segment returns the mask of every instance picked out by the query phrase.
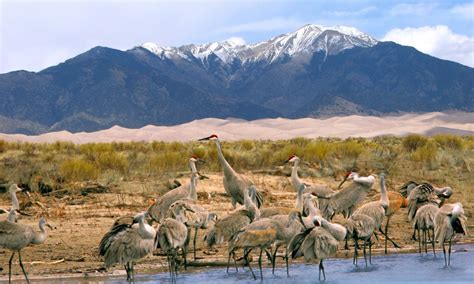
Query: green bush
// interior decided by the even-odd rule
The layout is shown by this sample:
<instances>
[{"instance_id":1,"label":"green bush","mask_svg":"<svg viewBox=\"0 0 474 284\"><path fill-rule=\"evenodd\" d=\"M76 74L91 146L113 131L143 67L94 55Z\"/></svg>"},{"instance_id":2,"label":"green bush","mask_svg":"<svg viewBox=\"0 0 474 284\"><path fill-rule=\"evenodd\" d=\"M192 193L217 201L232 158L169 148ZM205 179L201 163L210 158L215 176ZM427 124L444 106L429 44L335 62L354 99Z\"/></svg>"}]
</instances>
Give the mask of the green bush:
<instances>
[{"instance_id":1,"label":"green bush","mask_svg":"<svg viewBox=\"0 0 474 284\"><path fill-rule=\"evenodd\" d=\"M360 155L363 151L363 145L354 140L349 140L349 139L344 141L337 144L336 147L335 151L340 158L345 158L352 159L356 160Z\"/></svg>"},{"instance_id":2,"label":"green bush","mask_svg":"<svg viewBox=\"0 0 474 284\"><path fill-rule=\"evenodd\" d=\"M402 146L403 144L403 146L406 150L411 152L414 151L423 146L428 142L428 139L426 137L416 134L411 134L403 138Z\"/></svg>"},{"instance_id":3,"label":"green bush","mask_svg":"<svg viewBox=\"0 0 474 284\"><path fill-rule=\"evenodd\" d=\"M414 161L419 162L431 163L435 161L437 157L438 148L437 147L435 143L431 141L429 141L424 145L413 152L411 156Z\"/></svg>"},{"instance_id":4,"label":"green bush","mask_svg":"<svg viewBox=\"0 0 474 284\"><path fill-rule=\"evenodd\" d=\"M449 134L442 134L434 136L434 140L444 149L458 150L462 150L463 148L463 141L461 137Z\"/></svg>"},{"instance_id":5,"label":"green bush","mask_svg":"<svg viewBox=\"0 0 474 284\"><path fill-rule=\"evenodd\" d=\"M71 159L63 162L60 167L60 172L61 176L67 180L72 181L78 181L93 180L97 179L98 175L100 174L100 170L92 163L88 161L81 159Z\"/></svg>"}]
</instances>

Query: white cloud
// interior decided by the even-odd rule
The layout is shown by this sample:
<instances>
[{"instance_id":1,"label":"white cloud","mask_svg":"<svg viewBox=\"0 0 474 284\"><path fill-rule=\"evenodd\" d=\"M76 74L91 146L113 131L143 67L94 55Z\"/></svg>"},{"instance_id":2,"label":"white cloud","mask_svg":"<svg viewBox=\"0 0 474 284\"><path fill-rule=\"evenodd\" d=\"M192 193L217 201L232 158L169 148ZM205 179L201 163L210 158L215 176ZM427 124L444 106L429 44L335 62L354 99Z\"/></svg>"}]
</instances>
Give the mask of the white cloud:
<instances>
[{"instance_id":1,"label":"white cloud","mask_svg":"<svg viewBox=\"0 0 474 284\"><path fill-rule=\"evenodd\" d=\"M455 61L474 68L474 37L470 37L454 33L450 28L444 25L438 25L436 26L425 26L417 28L407 27L409 28L399 29L399 28L390 30L382 39L384 41L393 41L400 44L414 47L420 51L440 58Z\"/></svg>"},{"instance_id":2,"label":"white cloud","mask_svg":"<svg viewBox=\"0 0 474 284\"><path fill-rule=\"evenodd\" d=\"M291 30L299 27L304 25L306 23L290 18L275 18L271 19L263 20L243 24L225 27L218 29L217 33L231 33L252 32L265 32L279 30L284 29Z\"/></svg>"},{"instance_id":3,"label":"white cloud","mask_svg":"<svg viewBox=\"0 0 474 284\"><path fill-rule=\"evenodd\" d=\"M432 3L418 3L414 4L410 3L410 4L406 3L402 3L396 5L391 8L389 12L391 16L410 16L414 15L423 16L429 14L437 5L438 4Z\"/></svg>"},{"instance_id":4,"label":"white cloud","mask_svg":"<svg viewBox=\"0 0 474 284\"><path fill-rule=\"evenodd\" d=\"M378 9L374 6L368 6L357 10L345 10L329 11L324 14L327 14L332 16L341 17L353 17L362 16L374 11Z\"/></svg>"},{"instance_id":5,"label":"white cloud","mask_svg":"<svg viewBox=\"0 0 474 284\"><path fill-rule=\"evenodd\" d=\"M469 3L467 4L457 5L450 9L450 12L457 15L472 21L474 18L474 3Z\"/></svg>"},{"instance_id":6,"label":"white cloud","mask_svg":"<svg viewBox=\"0 0 474 284\"><path fill-rule=\"evenodd\" d=\"M229 44L237 46L241 46L246 44L246 42L243 38L239 37L232 37L226 40Z\"/></svg>"}]
</instances>

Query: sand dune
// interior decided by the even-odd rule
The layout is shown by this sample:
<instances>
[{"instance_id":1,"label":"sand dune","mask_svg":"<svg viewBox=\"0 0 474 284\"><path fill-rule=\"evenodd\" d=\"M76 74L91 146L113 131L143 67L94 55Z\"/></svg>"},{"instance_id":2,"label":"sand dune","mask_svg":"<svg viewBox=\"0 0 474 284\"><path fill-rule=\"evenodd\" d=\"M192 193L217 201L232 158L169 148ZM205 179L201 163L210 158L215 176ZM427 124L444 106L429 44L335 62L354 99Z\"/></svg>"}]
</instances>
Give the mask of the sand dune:
<instances>
[{"instance_id":1,"label":"sand dune","mask_svg":"<svg viewBox=\"0 0 474 284\"><path fill-rule=\"evenodd\" d=\"M0 134L0 139L8 141L41 142L70 141L74 143L125 141L190 141L214 133L218 134L223 140L256 139L265 139L274 140L301 137L313 138L318 137L373 137L383 135L393 135L400 136L415 133L431 135L439 133L451 133L459 135L474 135L474 113L448 113L433 112L422 114L407 114L399 116L392 116L380 117L355 115L322 119L307 118L299 119L286 119L282 118L248 121L237 119L222 119L210 118L198 120L175 126L157 126L149 125L139 129L131 129L115 126L110 129L87 133L85 132L71 133L67 131L52 132L36 136L29 136L17 134Z\"/></svg>"}]
</instances>

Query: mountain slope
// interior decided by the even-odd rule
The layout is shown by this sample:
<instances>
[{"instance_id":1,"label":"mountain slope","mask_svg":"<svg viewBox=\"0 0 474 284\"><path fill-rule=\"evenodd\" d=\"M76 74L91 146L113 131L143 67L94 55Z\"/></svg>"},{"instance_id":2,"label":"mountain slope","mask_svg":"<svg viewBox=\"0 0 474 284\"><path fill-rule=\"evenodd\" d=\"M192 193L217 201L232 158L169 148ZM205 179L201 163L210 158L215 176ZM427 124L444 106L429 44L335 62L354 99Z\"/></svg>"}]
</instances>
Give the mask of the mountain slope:
<instances>
[{"instance_id":1,"label":"mountain slope","mask_svg":"<svg viewBox=\"0 0 474 284\"><path fill-rule=\"evenodd\" d=\"M101 47L96 47L65 62L37 73L20 71L0 75L0 132L33 134L59 130L80 131L95 131L117 125L129 128L138 128L148 124L163 125L178 124L205 117L256 119L282 116L292 118L356 114L373 114L454 110L474 111L474 69L452 62L438 59L419 52L415 49L388 42L379 42L354 28L344 27L326 28L314 25L307 25L296 31L253 45L242 45L237 42L227 42L164 48L149 44L122 51Z\"/></svg>"}]
</instances>

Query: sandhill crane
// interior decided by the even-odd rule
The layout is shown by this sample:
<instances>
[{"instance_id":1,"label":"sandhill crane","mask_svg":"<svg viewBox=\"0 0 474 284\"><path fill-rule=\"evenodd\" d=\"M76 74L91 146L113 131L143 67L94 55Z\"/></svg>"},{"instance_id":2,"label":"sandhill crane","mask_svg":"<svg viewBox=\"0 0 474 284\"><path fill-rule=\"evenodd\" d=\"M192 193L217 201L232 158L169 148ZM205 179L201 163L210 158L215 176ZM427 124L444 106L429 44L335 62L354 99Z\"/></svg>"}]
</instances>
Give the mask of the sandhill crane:
<instances>
[{"instance_id":1,"label":"sandhill crane","mask_svg":"<svg viewBox=\"0 0 474 284\"><path fill-rule=\"evenodd\" d=\"M336 193L332 189L325 185L312 185L305 182L299 178L298 171L298 167L300 162L300 158L295 155L291 155L284 163L293 163L291 175L291 183L294 189L298 192L298 191L303 185L305 189L304 193L311 193L319 198L318 200L320 208L326 208L329 201L329 195Z\"/></svg>"},{"instance_id":2,"label":"sandhill crane","mask_svg":"<svg viewBox=\"0 0 474 284\"><path fill-rule=\"evenodd\" d=\"M353 214L364 214L374 219L375 223L375 229L385 236L385 238L389 240L397 249L401 247L397 244L382 231L382 225L384 217L386 216L389 209L389 201L387 192L385 186L385 175L383 172L380 176L380 182L381 192L379 201L374 201L366 203L357 209Z\"/></svg>"},{"instance_id":3,"label":"sandhill crane","mask_svg":"<svg viewBox=\"0 0 474 284\"><path fill-rule=\"evenodd\" d=\"M318 207L314 205L313 200L318 198L309 193L304 193L302 199L303 207L302 212L304 216L302 219L304 223L306 228L310 228L314 226L313 222L313 218L316 216L321 216L321 212Z\"/></svg>"},{"instance_id":4,"label":"sandhill crane","mask_svg":"<svg viewBox=\"0 0 474 284\"><path fill-rule=\"evenodd\" d=\"M409 190L405 188L410 188L417 183L412 182L404 186L401 190L402 196L405 192L407 193L408 207L408 220L412 221L415 216L417 210L422 206L428 203L438 203L441 207L445 200L451 196L453 191L450 187L437 188L426 182L418 185ZM416 230L414 229L412 237L413 240L416 240L415 234Z\"/></svg>"},{"instance_id":5,"label":"sandhill crane","mask_svg":"<svg viewBox=\"0 0 474 284\"><path fill-rule=\"evenodd\" d=\"M175 201L169 208L169 216L184 224L188 227L188 237L190 237L190 232L191 228L194 228L193 248L194 252L194 260L196 260L196 242L198 229L206 229L209 223L217 221L217 216L215 213L211 213L201 206L197 204L192 200L186 199Z\"/></svg>"},{"instance_id":6,"label":"sandhill crane","mask_svg":"<svg viewBox=\"0 0 474 284\"><path fill-rule=\"evenodd\" d=\"M312 261L318 259L320 260L319 267L319 279L321 282L321 272L323 276L323 280L326 280L324 269L323 260L335 255L337 251L339 242L344 239L347 233L346 229L341 225L329 222L320 216L314 216L313 221L314 227L306 229L305 231L294 236L290 242L288 248L289 251L294 259L303 255L306 261ZM300 221L304 227L304 220L300 220Z\"/></svg>"},{"instance_id":7,"label":"sandhill crane","mask_svg":"<svg viewBox=\"0 0 474 284\"><path fill-rule=\"evenodd\" d=\"M197 194L196 190L198 177L202 177L207 178L199 173L196 168L196 162L201 160L194 155L188 160L192 171L189 184L186 184L172 190L159 197L155 203L148 208L148 212L150 216L154 221L159 222L167 216L168 209L171 204L178 200L187 198L188 199L197 200Z\"/></svg>"},{"instance_id":8,"label":"sandhill crane","mask_svg":"<svg viewBox=\"0 0 474 284\"><path fill-rule=\"evenodd\" d=\"M36 232L32 227L25 225L11 222L7 220L0 222L0 248L8 249L12 251L12 254L9 261L9 282L11 282L11 269L12 261L16 252L18 253L19 262L26 280L29 284L29 281L26 271L22 263L20 251L25 247L31 244L41 244L46 240L47 236L46 225L48 225L43 216L39 220L39 226L40 232Z\"/></svg>"},{"instance_id":9,"label":"sandhill crane","mask_svg":"<svg viewBox=\"0 0 474 284\"><path fill-rule=\"evenodd\" d=\"M392 216L402 208L406 208L408 205L408 201L407 199L403 197L403 195L397 192L393 191L387 191L389 202L389 207L387 211L386 212L387 220L386 222L384 232L385 230L385 235L388 235L388 232L389 222ZM385 254L387 254L387 243L388 239L386 237L385 239L384 250ZM373 198L373 200L377 200L381 198L381 194L376 194Z\"/></svg>"},{"instance_id":10,"label":"sandhill crane","mask_svg":"<svg viewBox=\"0 0 474 284\"><path fill-rule=\"evenodd\" d=\"M134 261L140 259L153 252L155 246L154 244L156 233L155 229L146 223L145 221L147 213L143 211L135 216L132 224L119 224L115 226L108 232L104 235L99 245L99 254L104 257L104 262L107 268L117 263L124 265L127 275L127 281L133 281L134 277Z\"/></svg>"},{"instance_id":11,"label":"sandhill crane","mask_svg":"<svg viewBox=\"0 0 474 284\"><path fill-rule=\"evenodd\" d=\"M7 218L8 221L12 222L16 222L17 220L17 214L16 214L19 209L19 202L15 193L23 191L17 184L11 184L9 188L9 194L11 199L12 205L10 209L11 210L3 210L8 213Z\"/></svg>"},{"instance_id":12,"label":"sandhill crane","mask_svg":"<svg viewBox=\"0 0 474 284\"><path fill-rule=\"evenodd\" d=\"M439 244L442 247L445 261L445 266L450 266L451 245L453 237L457 234L468 235L467 226L467 219L464 214L463 205L459 202L457 203L444 205L440 208L435 216L435 239ZM446 256L445 242L449 242L448 253L448 259Z\"/></svg>"},{"instance_id":13,"label":"sandhill crane","mask_svg":"<svg viewBox=\"0 0 474 284\"><path fill-rule=\"evenodd\" d=\"M347 219L346 224L347 234L345 238L352 237L354 241L354 253L353 262L357 267L358 247L358 240L363 240L363 251L366 267L367 267L366 249L366 245L369 244L369 258L371 261L371 236L373 235L376 228L375 220L372 218L364 214L357 214L355 213Z\"/></svg>"},{"instance_id":14,"label":"sandhill crane","mask_svg":"<svg viewBox=\"0 0 474 284\"><path fill-rule=\"evenodd\" d=\"M352 180L352 183L348 186L328 196L329 200L324 208L320 205L321 211L325 219L331 220L335 214L342 213L346 219L351 216L357 206L361 204L371 190L375 180L375 176L371 175L367 177L360 177L358 173L354 172L348 172L345 177L344 180L340 183L339 188L348 180Z\"/></svg>"},{"instance_id":15,"label":"sandhill crane","mask_svg":"<svg viewBox=\"0 0 474 284\"><path fill-rule=\"evenodd\" d=\"M244 201L245 209L240 209L233 212L227 216L221 219L217 220L213 228L206 233L205 239L209 249L213 247L213 245L218 244L229 241L234 234L244 227L260 217L259 210L253 202L251 198L252 192L254 192L254 188L250 188L249 190L245 190Z\"/></svg>"},{"instance_id":16,"label":"sandhill crane","mask_svg":"<svg viewBox=\"0 0 474 284\"><path fill-rule=\"evenodd\" d=\"M204 141L209 140L214 141L217 148L217 152L220 163L224 173L223 182L226 193L230 196L232 205L235 210L237 203L244 204L244 190L255 186L250 180L242 176L235 171L230 165L225 158L222 149L220 142L217 135L214 134L207 137L199 139L198 141ZM257 189L253 201L257 206L259 208L263 205L263 195Z\"/></svg>"},{"instance_id":17,"label":"sandhill crane","mask_svg":"<svg viewBox=\"0 0 474 284\"><path fill-rule=\"evenodd\" d=\"M414 218L413 227L418 231L419 241L419 253L421 254L423 245L425 249L425 253L427 253L427 233L429 239L429 232L432 231L431 239L432 243L433 253L436 257L435 250L434 227L434 221L437 211L438 213L439 208L437 203L429 203L420 207L417 211ZM423 240L420 236L420 229L423 233Z\"/></svg>"},{"instance_id":18,"label":"sandhill crane","mask_svg":"<svg viewBox=\"0 0 474 284\"><path fill-rule=\"evenodd\" d=\"M418 187L418 186L427 187L428 192L433 192L440 198L441 204L442 206L446 199L449 199L453 192L452 188L450 187L443 187L439 188L435 187L429 183L425 182L424 182L420 184L411 180L400 187L400 193L406 198L408 198L412 190Z\"/></svg>"},{"instance_id":19,"label":"sandhill crane","mask_svg":"<svg viewBox=\"0 0 474 284\"><path fill-rule=\"evenodd\" d=\"M259 266L261 279L263 279L263 275L261 263L262 263L262 255L264 250L271 257L271 253L266 249L276 241L278 233L279 227L277 222L268 218L264 218L249 224L234 234L228 244L228 264L227 268L229 267L230 257L235 254L235 250L242 248L244 249L244 257L255 280L256 277L247 258L250 251L256 248L260 248L260 253L258 262Z\"/></svg>"},{"instance_id":20,"label":"sandhill crane","mask_svg":"<svg viewBox=\"0 0 474 284\"><path fill-rule=\"evenodd\" d=\"M186 267L186 253L185 249L188 238L188 231L186 227L183 223L171 218L165 218L161 223L157 231L155 243L157 247L162 249L167 254L167 258L169 267L170 274L173 280L175 275L177 275L177 252L180 248L183 254L185 269Z\"/></svg>"},{"instance_id":21,"label":"sandhill crane","mask_svg":"<svg viewBox=\"0 0 474 284\"><path fill-rule=\"evenodd\" d=\"M288 254L288 245L291 239L297 234L301 232L304 228L302 224L298 221L301 217L301 212L297 211L293 211L287 215L275 215L270 218L273 222L277 222L278 227L279 227L275 242L274 244L275 248L272 258L272 273L274 273L275 266L276 260L276 254L279 247L283 245L285 246L285 259L287 274L289 277Z\"/></svg>"}]
</instances>

